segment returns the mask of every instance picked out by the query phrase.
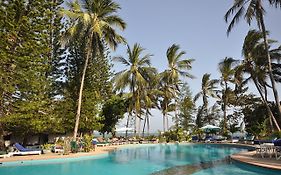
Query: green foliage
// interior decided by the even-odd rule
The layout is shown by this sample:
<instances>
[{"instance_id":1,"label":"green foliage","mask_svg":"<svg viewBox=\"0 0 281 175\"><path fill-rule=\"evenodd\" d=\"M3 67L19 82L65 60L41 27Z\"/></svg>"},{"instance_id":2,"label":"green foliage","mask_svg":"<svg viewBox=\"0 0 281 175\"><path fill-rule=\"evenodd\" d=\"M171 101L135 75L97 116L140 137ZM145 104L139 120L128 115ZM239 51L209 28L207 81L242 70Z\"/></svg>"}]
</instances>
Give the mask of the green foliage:
<instances>
[{"instance_id":1,"label":"green foliage","mask_svg":"<svg viewBox=\"0 0 281 175\"><path fill-rule=\"evenodd\" d=\"M273 138L271 139L279 138L280 140L281 136L281 131L276 131L274 132L273 132L271 136Z\"/></svg>"},{"instance_id":2,"label":"green foliage","mask_svg":"<svg viewBox=\"0 0 281 175\"><path fill-rule=\"evenodd\" d=\"M90 152L93 148L92 142L93 136L89 134L85 134L83 137L83 141L84 151L86 152Z\"/></svg>"},{"instance_id":3,"label":"green foliage","mask_svg":"<svg viewBox=\"0 0 281 175\"><path fill-rule=\"evenodd\" d=\"M51 150L51 149L54 145L55 144L51 144L47 143L42 145L42 149L47 150Z\"/></svg>"},{"instance_id":4,"label":"green foliage","mask_svg":"<svg viewBox=\"0 0 281 175\"><path fill-rule=\"evenodd\" d=\"M171 130L170 130L164 133L163 135L166 139L167 142L176 141L180 142L187 139L186 135L184 133L182 128L177 128L179 129Z\"/></svg>"},{"instance_id":5,"label":"green foliage","mask_svg":"<svg viewBox=\"0 0 281 175\"><path fill-rule=\"evenodd\" d=\"M103 106L102 110L102 114L103 120L100 122L104 125L103 126L100 130L101 133L114 133L115 127L115 126L118 122L119 121L124 118L124 115L127 111L128 105L128 101L124 97L116 96L118 95L114 95L108 100L107 100Z\"/></svg>"},{"instance_id":6,"label":"green foliage","mask_svg":"<svg viewBox=\"0 0 281 175\"><path fill-rule=\"evenodd\" d=\"M63 145L62 143L63 147L63 153L64 155L68 155L70 153L71 149L71 144L70 146L71 139L69 138L65 138L63 141Z\"/></svg>"},{"instance_id":7,"label":"green foliage","mask_svg":"<svg viewBox=\"0 0 281 175\"><path fill-rule=\"evenodd\" d=\"M92 97L96 100L102 91L97 91L91 87L88 87L88 95L85 99L85 92L83 96L83 90L87 88L87 79L88 81L88 85L92 85L97 80L92 78L93 76L89 73L94 67L90 64L94 65L95 58L102 57L106 57L109 53L104 53L108 47L115 50L118 44L125 43L125 39L115 31L118 29L123 31L126 27L126 23L115 13L120 9L120 5L110 0L106 1L102 0L96 0L94 1L86 1L86 3L79 1L75 1L67 3L68 7L60 11L66 17L68 24L63 34L62 41L63 45L67 47L70 52L79 54L70 55L75 60L75 65L69 65L72 69L72 75L76 81L72 81L71 77L67 77L69 81L73 83L74 93L74 97L78 95L78 102L76 108L77 110L74 131L74 138L76 138L79 127L80 120L88 121L89 118L95 120L98 109L91 109L92 105L87 106L89 110L85 110L81 112L81 107L85 105L81 102L89 99L87 97ZM80 126L80 130L87 130L96 126L96 121L93 125L92 123ZM95 103L96 104L93 106L102 105L101 103ZM96 93L96 95L93 97L93 93ZM91 99L89 103L93 103ZM84 117L80 115L84 113ZM90 125L90 128L86 127Z\"/></svg>"},{"instance_id":8,"label":"green foliage","mask_svg":"<svg viewBox=\"0 0 281 175\"><path fill-rule=\"evenodd\" d=\"M51 90L51 78L48 76L51 69L52 52L53 43L51 42L54 38L53 32L58 31L55 25L53 27L52 22L58 19L54 16L62 1L55 2L43 0L33 1L15 0L7 1L5 0L0 2L0 35L1 39L0 44L0 77L1 81L0 90L1 95L0 100L0 109L1 123L3 123L4 129L24 136L29 133L48 133L54 131L55 116L53 110L52 100L49 95Z\"/></svg>"},{"instance_id":9,"label":"green foliage","mask_svg":"<svg viewBox=\"0 0 281 175\"><path fill-rule=\"evenodd\" d=\"M269 117L266 108L264 104L260 102L254 102L253 100L252 104L248 104L242 111L242 112L244 115L244 120L246 124L246 131L255 135L258 137L263 137L267 135L270 135L271 129L270 131L270 126ZM277 110L275 104L274 107L271 103L271 110L272 110L274 115L277 115Z\"/></svg>"},{"instance_id":10,"label":"green foliage","mask_svg":"<svg viewBox=\"0 0 281 175\"><path fill-rule=\"evenodd\" d=\"M186 129L184 130L188 130L189 127L190 129L190 123L194 123L193 114L195 110L195 106L194 102L192 98L192 94L191 93L188 85L186 84L185 84L181 87L181 91L179 97L179 103L178 101L179 107L179 125L180 127Z\"/></svg>"},{"instance_id":11,"label":"green foliage","mask_svg":"<svg viewBox=\"0 0 281 175\"><path fill-rule=\"evenodd\" d=\"M201 83L201 89L194 97L194 101L197 101L198 99L198 98L202 97L202 102L203 102L202 106L199 106L198 109L197 117L196 121L197 121L196 123L199 128L203 126L204 124L209 123L207 124L212 124L212 121L214 117L214 115L207 110L209 110L208 107L209 101L207 100L211 97L215 97L216 96L217 86L218 82L219 84L219 80L215 79L211 79L211 74L209 74L205 73L202 78Z\"/></svg>"},{"instance_id":12,"label":"green foliage","mask_svg":"<svg viewBox=\"0 0 281 175\"><path fill-rule=\"evenodd\" d=\"M204 131L201 129L197 128L190 134L198 136L200 139L204 139L201 137L203 137Z\"/></svg>"}]
</instances>

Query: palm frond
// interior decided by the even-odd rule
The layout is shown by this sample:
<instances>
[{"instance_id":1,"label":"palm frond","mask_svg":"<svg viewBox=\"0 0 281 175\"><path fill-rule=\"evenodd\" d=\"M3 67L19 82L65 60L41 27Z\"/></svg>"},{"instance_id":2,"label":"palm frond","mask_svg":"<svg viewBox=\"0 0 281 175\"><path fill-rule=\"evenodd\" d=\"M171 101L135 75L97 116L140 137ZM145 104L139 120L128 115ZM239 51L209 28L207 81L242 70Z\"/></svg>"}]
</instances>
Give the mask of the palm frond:
<instances>
[{"instance_id":1,"label":"palm frond","mask_svg":"<svg viewBox=\"0 0 281 175\"><path fill-rule=\"evenodd\" d=\"M125 23L123 19L116 15L113 15L105 17L105 21L111 26L114 26L123 31L124 30L125 30L127 24Z\"/></svg>"},{"instance_id":2,"label":"palm frond","mask_svg":"<svg viewBox=\"0 0 281 175\"><path fill-rule=\"evenodd\" d=\"M119 62L127 66L131 65L130 64L124 57L120 56L116 56L115 58L114 56L112 60L118 62Z\"/></svg>"},{"instance_id":3,"label":"palm frond","mask_svg":"<svg viewBox=\"0 0 281 175\"><path fill-rule=\"evenodd\" d=\"M281 8L281 0L269 0L270 5L275 6L277 8Z\"/></svg>"},{"instance_id":4,"label":"palm frond","mask_svg":"<svg viewBox=\"0 0 281 175\"><path fill-rule=\"evenodd\" d=\"M245 10L243 6L242 6L235 15L229 25L227 29L227 34L228 36L235 25L237 23L238 23Z\"/></svg>"},{"instance_id":5,"label":"palm frond","mask_svg":"<svg viewBox=\"0 0 281 175\"><path fill-rule=\"evenodd\" d=\"M197 93L194 97L193 100L194 101L196 102L202 95L202 92Z\"/></svg>"}]
</instances>

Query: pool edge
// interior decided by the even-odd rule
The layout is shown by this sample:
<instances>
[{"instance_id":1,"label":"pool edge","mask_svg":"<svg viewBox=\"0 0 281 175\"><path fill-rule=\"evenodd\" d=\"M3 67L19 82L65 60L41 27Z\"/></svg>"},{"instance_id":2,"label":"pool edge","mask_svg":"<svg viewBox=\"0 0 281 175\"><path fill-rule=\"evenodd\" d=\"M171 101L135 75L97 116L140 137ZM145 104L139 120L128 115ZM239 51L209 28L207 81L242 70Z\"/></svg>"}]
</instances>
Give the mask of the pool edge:
<instances>
[{"instance_id":1,"label":"pool edge","mask_svg":"<svg viewBox=\"0 0 281 175\"><path fill-rule=\"evenodd\" d=\"M230 156L231 159L238 162L251 165L268 169L279 170L281 170L281 160L280 163L276 160L271 160L271 162L268 162L268 159L266 159L263 161L257 158L253 159L251 159L252 157L255 153L255 151L251 151L247 152L242 152L231 155ZM277 162L279 163L274 163Z\"/></svg>"}]
</instances>

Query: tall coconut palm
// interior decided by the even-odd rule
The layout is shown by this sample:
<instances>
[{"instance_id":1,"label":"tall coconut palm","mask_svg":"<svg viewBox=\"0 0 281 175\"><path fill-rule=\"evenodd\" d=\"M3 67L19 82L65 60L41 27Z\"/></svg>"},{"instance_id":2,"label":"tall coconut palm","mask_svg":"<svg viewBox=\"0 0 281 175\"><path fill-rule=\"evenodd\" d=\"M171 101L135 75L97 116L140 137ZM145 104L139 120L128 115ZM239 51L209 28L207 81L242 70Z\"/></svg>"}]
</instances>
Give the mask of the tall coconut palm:
<instances>
[{"instance_id":1,"label":"tall coconut palm","mask_svg":"<svg viewBox=\"0 0 281 175\"><path fill-rule=\"evenodd\" d=\"M157 87L159 83L159 79L157 75L153 75L148 85L144 89L142 92L143 105L145 110L145 118L143 128L143 137L144 135L145 127L147 127L147 133L149 136L150 130L150 121L149 117L151 116L150 110L152 109L150 108L157 108L158 97L160 93L160 92L157 88L159 87Z\"/></svg>"},{"instance_id":2,"label":"tall coconut palm","mask_svg":"<svg viewBox=\"0 0 281 175\"><path fill-rule=\"evenodd\" d=\"M81 48L85 54L84 66L82 74L76 115L76 120L75 124L73 137L76 139L79 123L81 108L82 96L85 76L87 69L88 64L90 59L98 55L102 55L105 45L107 45L114 50L119 43L124 43L125 39L121 36L117 34L115 28L119 28L121 30L125 30L126 24L121 18L116 15L116 12L120 9L119 5L111 0L77 0L68 4L68 9L62 10L62 14L66 16L69 20L70 24L65 33L63 39L63 43L70 45L73 41L81 40L85 43L85 47Z\"/></svg>"},{"instance_id":3,"label":"tall coconut palm","mask_svg":"<svg viewBox=\"0 0 281 175\"><path fill-rule=\"evenodd\" d=\"M172 103L172 99L174 96L174 89L170 81L169 80L167 73L169 72L165 71L159 74L159 88L160 94L159 92L160 100L160 107L162 111L163 117L163 131L165 132L167 128L167 131L169 127L168 124L168 112L170 112L170 107Z\"/></svg>"},{"instance_id":4,"label":"tall coconut palm","mask_svg":"<svg viewBox=\"0 0 281 175\"><path fill-rule=\"evenodd\" d=\"M134 105L133 106L136 115L135 118L135 134L137 130L137 125L140 124L140 120L141 110L141 92L151 79L151 75L157 74L156 73L156 69L152 67L151 66L150 58L153 55L149 54L142 55L145 49L143 48L138 44L134 44L133 48L131 49L128 45L127 50L127 58L121 57L123 56L115 57L112 59L123 64L127 67L126 69L117 73L116 74L114 78L115 86L116 90L120 90L122 89L129 88L129 89L132 94L132 101ZM140 132L140 128L138 128L138 135Z\"/></svg>"},{"instance_id":5,"label":"tall coconut palm","mask_svg":"<svg viewBox=\"0 0 281 175\"><path fill-rule=\"evenodd\" d=\"M278 114L281 120L281 109L278 92L276 86L276 85L272 71L272 62L271 57L269 51L267 35L264 19L265 10L263 6L263 2L265 1L276 8L281 8L281 1L279 0L234 0L234 3L232 7L226 12L225 16L225 20L227 23L230 17L230 16L234 15L231 21L227 30L227 34L229 34L236 23L239 22L240 18L243 16L246 21L250 25L253 19L255 19L262 34L263 38L267 61L269 77L271 82L273 92L276 104L278 108Z\"/></svg>"},{"instance_id":6,"label":"tall coconut palm","mask_svg":"<svg viewBox=\"0 0 281 175\"><path fill-rule=\"evenodd\" d=\"M172 46L168 48L166 54L168 62L168 69L164 71L167 73L163 74L167 76L167 81L172 85L173 91L176 106L177 108L177 91L179 90L180 76L186 77L189 78L193 78L193 77L188 71L192 68L191 63L195 60L186 58L187 59L182 59L182 55L183 56L187 53L184 51L180 51L180 46L175 44L172 45ZM177 109L175 109L175 119L176 127L178 124Z\"/></svg>"},{"instance_id":7,"label":"tall coconut palm","mask_svg":"<svg viewBox=\"0 0 281 175\"><path fill-rule=\"evenodd\" d=\"M229 96L232 94L229 86L229 82L234 82L234 75L236 71L234 68L238 61L231 58L227 57L221 61L218 66L219 67L219 71L221 75L220 82L221 80L221 85L223 89L222 88L220 99L221 97L222 103L222 107L224 115L223 114L224 119L223 124L223 131L226 132L227 128L227 107L229 104Z\"/></svg>"},{"instance_id":8,"label":"tall coconut palm","mask_svg":"<svg viewBox=\"0 0 281 175\"><path fill-rule=\"evenodd\" d=\"M267 85L266 81L267 77L267 63L263 60L262 59L265 55L266 54L263 43L261 41L263 37L261 33L255 30L250 30L245 38L242 50L242 52L244 59L240 64L237 69L237 73L236 76L240 76L240 77L246 74L251 75L242 83L246 83L249 81L247 80L252 80L254 83L262 99L262 100L266 107L268 114L273 121L277 129L280 130L280 128L271 110L267 101ZM270 50L271 56L272 55L274 59L278 54L279 50L273 49L274 50ZM242 78L237 78L240 79Z\"/></svg>"},{"instance_id":9,"label":"tall coconut palm","mask_svg":"<svg viewBox=\"0 0 281 175\"><path fill-rule=\"evenodd\" d=\"M202 97L203 103L202 107L207 113L206 112L207 116L206 116L208 119L208 98L211 97L216 97L216 86L219 81L219 80L214 79L210 79L211 74L205 73L202 78L201 84L201 88L200 92L197 93L194 98L194 101L196 101L201 97Z\"/></svg>"}]
</instances>

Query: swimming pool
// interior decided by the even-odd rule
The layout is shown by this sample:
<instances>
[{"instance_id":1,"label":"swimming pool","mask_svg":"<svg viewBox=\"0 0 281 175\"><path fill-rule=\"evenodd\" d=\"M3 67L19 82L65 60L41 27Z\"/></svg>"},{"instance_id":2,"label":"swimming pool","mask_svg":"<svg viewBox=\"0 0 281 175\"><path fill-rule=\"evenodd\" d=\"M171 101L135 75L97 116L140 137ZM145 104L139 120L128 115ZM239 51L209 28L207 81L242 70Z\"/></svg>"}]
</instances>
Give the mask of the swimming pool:
<instances>
[{"instance_id":1,"label":"swimming pool","mask_svg":"<svg viewBox=\"0 0 281 175\"><path fill-rule=\"evenodd\" d=\"M159 145L142 146L119 149L110 153L105 155L97 156L75 159L30 161L11 163L0 165L0 175L76 175L80 174L85 175L92 175L96 174L101 175L130 175L169 174L177 175L172 170L183 168L183 169L186 174L194 174L198 175L207 174L217 174L217 172L226 172L218 174L235 174L240 173L254 175L258 174L263 170L256 168L249 168L249 166L238 166L238 164L228 164L226 158L230 155L241 151L245 151L245 148L236 148L225 145L191 144L167 144L157 144ZM277 172L272 171L273 174Z\"/></svg>"}]
</instances>

